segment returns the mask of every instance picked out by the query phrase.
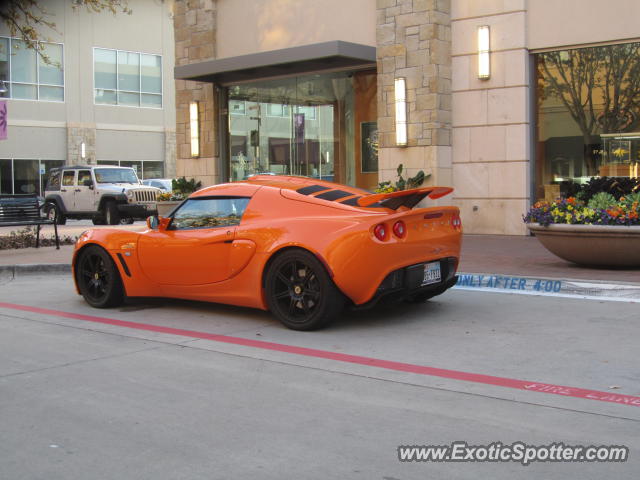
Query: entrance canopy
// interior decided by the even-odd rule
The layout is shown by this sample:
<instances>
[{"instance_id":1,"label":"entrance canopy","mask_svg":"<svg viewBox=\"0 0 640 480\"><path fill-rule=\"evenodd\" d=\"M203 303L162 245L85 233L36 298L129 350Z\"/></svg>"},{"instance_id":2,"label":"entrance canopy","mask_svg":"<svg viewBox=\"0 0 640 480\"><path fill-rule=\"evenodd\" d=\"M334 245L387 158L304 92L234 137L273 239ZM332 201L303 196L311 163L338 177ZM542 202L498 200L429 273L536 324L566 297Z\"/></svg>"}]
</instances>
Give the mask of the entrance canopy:
<instances>
[{"instance_id":1,"label":"entrance canopy","mask_svg":"<svg viewBox=\"0 0 640 480\"><path fill-rule=\"evenodd\" d=\"M376 47L341 41L326 42L252 54L211 60L182 66L176 66L174 70L174 78L194 81L213 82L220 84L242 83L248 81L320 71L358 68L375 67L376 59Z\"/></svg>"}]
</instances>

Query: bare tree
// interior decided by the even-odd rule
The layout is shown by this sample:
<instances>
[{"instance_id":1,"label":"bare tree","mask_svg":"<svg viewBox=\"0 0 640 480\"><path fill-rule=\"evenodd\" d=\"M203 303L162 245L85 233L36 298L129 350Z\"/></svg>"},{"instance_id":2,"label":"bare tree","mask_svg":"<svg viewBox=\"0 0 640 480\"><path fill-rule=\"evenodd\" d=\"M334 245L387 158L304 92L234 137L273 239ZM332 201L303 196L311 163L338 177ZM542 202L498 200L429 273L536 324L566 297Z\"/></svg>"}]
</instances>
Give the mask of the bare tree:
<instances>
[{"instance_id":1,"label":"bare tree","mask_svg":"<svg viewBox=\"0 0 640 480\"><path fill-rule=\"evenodd\" d=\"M2 0L0 6L0 18L7 26L12 37L20 38L27 48L33 49L47 63L53 63L44 51L45 46L43 42L47 40L42 34L47 28L57 32L56 24L43 4L45 0ZM131 14L132 10L128 6L127 0L64 0L70 2L74 9L84 8L90 12L98 13L108 11L114 14L119 13Z\"/></svg>"}]
</instances>

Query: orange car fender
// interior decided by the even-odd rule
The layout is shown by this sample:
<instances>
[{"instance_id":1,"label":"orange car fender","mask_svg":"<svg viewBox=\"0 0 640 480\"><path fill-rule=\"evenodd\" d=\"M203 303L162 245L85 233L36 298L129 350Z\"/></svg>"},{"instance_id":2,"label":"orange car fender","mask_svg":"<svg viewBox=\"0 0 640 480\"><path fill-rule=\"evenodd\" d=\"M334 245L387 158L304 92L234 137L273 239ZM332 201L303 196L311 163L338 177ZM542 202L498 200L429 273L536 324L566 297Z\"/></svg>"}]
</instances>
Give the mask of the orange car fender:
<instances>
[{"instance_id":1,"label":"orange car fender","mask_svg":"<svg viewBox=\"0 0 640 480\"><path fill-rule=\"evenodd\" d=\"M107 251L117 268L127 296L157 296L161 288L146 276L140 267L137 256L137 245L140 233L128 231L116 231L109 229L94 229L83 233L79 238L75 247L72 262L72 268L75 273L76 264L79 253L85 248L91 245L96 245ZM80 293L77 284L75 274L73 274L76 291Z\"/></svg>"}]
</instances>

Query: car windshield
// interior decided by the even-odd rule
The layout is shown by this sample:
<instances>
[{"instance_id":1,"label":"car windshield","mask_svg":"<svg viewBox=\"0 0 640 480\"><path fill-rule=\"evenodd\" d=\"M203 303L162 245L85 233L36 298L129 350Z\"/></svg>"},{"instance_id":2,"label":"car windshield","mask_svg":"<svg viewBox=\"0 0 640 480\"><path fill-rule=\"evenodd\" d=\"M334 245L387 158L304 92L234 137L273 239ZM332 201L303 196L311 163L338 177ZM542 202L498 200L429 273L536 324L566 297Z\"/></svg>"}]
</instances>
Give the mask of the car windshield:
<instances>
[{"instance_id":1,"label":"car windshield","mask_svg":"<svg viewBox=\"0 0 640 480\"><path fill-rule=\"evenodd\" d=\"M139 181L134 170L129 168L102 168L98 169L95 169L95 178L98 183L139 183Z\"/></svg>"}]
</instances>

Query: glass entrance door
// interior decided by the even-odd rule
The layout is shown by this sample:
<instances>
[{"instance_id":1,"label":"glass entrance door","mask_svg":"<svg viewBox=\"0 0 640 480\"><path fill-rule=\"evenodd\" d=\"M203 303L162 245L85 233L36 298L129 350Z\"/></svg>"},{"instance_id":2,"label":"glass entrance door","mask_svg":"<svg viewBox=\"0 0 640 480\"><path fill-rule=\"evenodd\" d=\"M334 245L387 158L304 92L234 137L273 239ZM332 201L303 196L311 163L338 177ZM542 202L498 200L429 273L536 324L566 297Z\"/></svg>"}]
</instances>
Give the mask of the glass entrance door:
<instances>
[{"instance_id":1,"label":"glass entrance door","mask_svg":"<svg viewBox=\"0 0 640 480\"><path fill-rule=\"evenodd\" d=\"M356 142L360 140L360 134L356 138L354 123L358 118L354 110L357 105L353 74L342 72L257 82L229 87L228 111L229 115L229 169L231 181L243 180L254 174L272 174L299 175L353 185L359 184L361 167L356 168ZM368 121L375 110L375 94L366 106ZM374 171L368 170L377 180L377 162Z\"/></svg>"}]
</instances>

